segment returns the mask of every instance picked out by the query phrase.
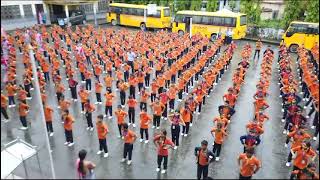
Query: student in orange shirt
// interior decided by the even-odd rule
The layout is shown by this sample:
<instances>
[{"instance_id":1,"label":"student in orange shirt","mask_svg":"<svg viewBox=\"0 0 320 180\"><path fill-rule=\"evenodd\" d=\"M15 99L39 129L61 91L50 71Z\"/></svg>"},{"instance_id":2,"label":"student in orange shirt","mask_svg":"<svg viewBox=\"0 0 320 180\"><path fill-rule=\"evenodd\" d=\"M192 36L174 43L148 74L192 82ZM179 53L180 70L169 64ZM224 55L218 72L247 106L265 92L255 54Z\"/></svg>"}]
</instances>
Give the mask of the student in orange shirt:
<instances>
[{"instance_id":1,"label":"student in orange shirt","mask_svg":"<svg viewBox=\"0 0 320 180\"><path fill-rule=\"evenodd\" d=\"M302 143L301 146L296 147L292 149L291 148L291 153L295 155L293 170L293 171L297 170L301 170L306 168L308 165L310 163L314 161L316 157L316 153L314 151L311 147L311 143L309 142L305 143ZM290 179L293 179L294 174L291 174Z\"/></svg>"},{"instance_id":2,"label":"student in orange shirt","mask_svg":"<svg viewBox=\"0 0 320 180\"><path fill-rule=\"evenodd\" d=\"M80 91L78 93L80 97L81 103L81 111L82 109L81 113L84 114L85 106L84 106L89 96L89 92L87 90L86 91L82 85L80 88Z\"/></svg>"},{"instance_id":3,"label":"student in orange shirt","mask_svg":"<svg viewBox=\"0 0 320 180\"><path fill-rule=\"evenodd\" d=\"M121 135L117 136L120 138L122 137L123 139L122 133L122 129L121 131L122 126L125 122L125 119L128 114L128 113L124 111L121 105L118 105L118 107L116 111L115 110L115 114L117 117L117 121L119 133Z\"/></svg>"},{"instance_id":4,"label":"student in orange shirt","mask_svg":"<svg viewBox=\"0 0 320 180\"><path fill-rule=\"evenodd\" d=\"M162 118L165 120L167 120L167 113L168 115L167 111L168 107L167 109L168 104L167 106L168 103L167 103L169 99L168 95L166 90L164 89L159 95L160 102L164 105L164 109L162 114Z\"/></svg>"},{"instance_id":5,"label":"student in orange shirt","mask_svg":"<svg viewBox=\"0 0 320 180\"><path fill-rule=\"evenodd\" d=\"M147 101L150 96L150 94L146 91L145 87L142 87L140 97L140 111L144 108L147 112Z\"/></svg>"},{"instance_id":6,"label":"student in orange shirt","mask_svg":"<svg viewBox=\"0 0 320 180\"><path fill-rule=\"evenodd\" d=\"M78 82L72 77L74 76L70 76L69 80L68 81L69 86L70 88L72 99L74 102L77 102L77 88Z\"/></svg>"},{"instance_id":7,"label":"student in orange shirt","mask_svg":"<svg viewBox=\"0 0 320 180\"><path fill-rule=\"evenodd\" d=\"M108 157L108 151L106 137L107 139L107 135L109 132L108 127L103 121L103 115L101 114L97 116L96 126L97 130L98 137L99 143L99 152L98 150L97 155L100 155L104 149L104 156L105 158Z\"/></svg>"},{"instance_id":8,"label":"student in orange shirt","mask_svg":"<svg viewBox=\"0 0 320 180\"><path fill-rule=\"evenodd\" d=\"M17 90L17 88L12 82L8 82L6 86L7 93L9 102L9 107L8 105L9 109L11 107L15 107L15 105L14 96Z\"/></svg>"},{"instance_id":9,"label":"student in orange shirt","mask_svg":"<svg viewBox=\"0 0 320 180\"><path fill-rule=\"evenodd\" d=\"M54 110L45 103L43 105L44 108L44 112L46 124L47 130L50 136L53 136L54 133L52 123L53 118L53 114Z\"/></svg>"},{"instance_id":10,"label":"student in orange shirt","mask_svg":"<svg viewBox=\"0 0 320 180\"><path fill-rule=\"evenodd\" d=\"M127 103L128 105L128 109L129 121L128 125L130 125L132 122L133 127L136 127L135 122L135 108L137 104L137 102L133 96L131 95L130 95Z\"/></svg>"},{"instance_id":11,"label":"student in orange shirt","mask_svg":"<svg viewBox=\"0 0 320 180\"><path fill-rule=\"evenodd\" d=\"M85 108L85 115L87 120L87 124L88 124L87 130L93 131L92 113L95 111L95 107L94 105L90 103L90 99L87 99L87 100L84 106Z\"/></svg>"},{"instance_id":12,"label":"student in orange shirt","mask_svg":"<svg viewBox=\"0 0 320 180\"><path fill-rule=\"evenodd\" d=\"M22 101L24 100L20 100L21 102L19 104L19 112L20 120L22 124L22 127L19 129L23 130L27 130L28 129L26 115L27 117L28 112L30 107L24 102Z\"/></svg>"},{"instance_id":13,"label":"student in orange shirt","mask_svg":"<svg viewBox=\"0 0 320 180\"><path fill-rule=\"evenodd\" d=\"M218 161L219 161L219 159L222 143L223 145L224 137L228 135L227 134L225 131L224 127L223 127L222 123L217 123L216 127L211 129L211 135L213 136L214 140L213 148L212 152L215 154L216 152L215 160Z\"/></svg>"},{"instance_id":14,"label":"student in orange shirt","mask_svg":"<svg viewBox=\"0 0 320 180\"><path fill-rule=\"evenodd\" d=\"M157 93L159 86L156 81L157 80L153 79L151 85L151 102L154 102L156 98Z\"/></svg>"},{"instance_id":15,"label":"student in orange shirt","mask_svg":"<svg viewBox=\"0 0 320 180\"><path fill-rule=\"evenodd\" d=\"M135 133L132 131L128 129L128 124L126 123L124 123L122 127L122 133L124 137L124 143L123 160L122 158L121 162L125 162L127 156L128 154L128 159L127 164L130 165L132 161L132 158L133 144L135 141L137 137Z\"/></svg>"},{"instance_id":16,"label":"student in orange shirt","mask_svg":"<svg viewBox=\"0 0 320 180\"><path fill-rule=\"evenodd\" d=\"M151 121L152 118L148 114L146 110L146 108L142 108L141 112L140 113L140 136L141 134L140 142L143 142L144 138L143 133L145 133L146 138L145 143L148 143L149 139L149 135L148 131L149 125Z\"/></svg>"},{"instance_id":17,"label":"student in orange shirt","mask_svg":"<svg viewBox=\"0 0 320 180\"><path fill-rule=\"evenodd\" d=\"M112 119L112 106L115 95L113 93L112 94L110 89L109 89L108 89L104 96L105 96L106 101L105 102L105 113L104 117L106 117L108 114L109 111L109 119Z\"/></svg>"},{"instance_id":18,"label":"student in orange shirt","mask_svg":"<svg viewBox=\"0 0 320 180\"><path fill-rule=\"evenodd\" d=\"M165 106L160 102L159 98L157 98L156 97L155 102L151 103L151 107L153 108L153 124L152 128L154 128L159 129L160 127L160 122L161 116L164 110Z\"/></svg>"},{"instance_id":19,"label":"student in orange shirt","mask_svg":"<svg viewBox=\"0 0 320 180\"><path fill-rule=\"evenodd\" d=\"M261 168L261 164L260 160L257 159L253 154L254 154L254 150L252 149L247 149L245 153L240 154L238 158L238 163L240 167L240 172L239 179L251 179L253 175L257 173L257 171Z\"/></svg>"},{"instance_id":20,"label":"student in orange shirt","mask_svg":"<svg viewBox=\"0 0 320 180\"><path fill-rule=\"evenodd\" d=\"M208 170L209 164L214 156L214 155L208 148L208 142L205 140L204 139L201 143L201 147L196 147L194 151L194 153L197 158L197 179L199 180L201 179L201 175L205 180L208 176Z\"/></svg>"},{"instance_id":21,"label":"student in orange shirt","mask_svg":"<svg viewBox=\"0 0 320 180\"><path fill-rule=\"evenodd\" d=\"M138 82L137 79L134 74L131 74L129 78L129 83L130 87L129 90L129 94L131 97L132 95L134 99L135 98L136 90L136 86Z\"/></svg>"},{"instance_id":22,"label":"student in orange shirt","mask_svg":"<svg viewBox=\"0 0 320 180\"><path fill-rule=\"evenodd\" d=\"M64 144L64 145L68 145L70 147L74 145L73 137L72 126L73 122L74 124L74 119L70 113L69 114L69 110L64 110L63 114L64 124L65 133L66 141Z\"/></svg>"},{"instance_id":23,"label":"student in orange shirt","mask_svg":"<svg viewBox=\"0 0 320 180\"><path fill-rule=\"evenodd\" d=\"M120 80L119 84L118 85L120 92L119 90L120 96L120 101L122 106L124 107L126 99L126 90L127 90L129 86L128 83L124 82L124 80Z\"/></svg>"},{"instance_id":24,"label":"student in orange shirt","mask_svg":"<svg viewBox=\"0 0 320 180\"><path fill-rule=\"evenodd\" d=\"M88 71L85 71L84 75L85 79L85 83L86 89L87 90L91 91L91 79L92 73L91 72L87 70Z\"/></svg>"},{"instance_id":25,"label":"student in orange shirt","mask_svg":"<svg viewBox=\"0 0 320 180\"><path fill-rule=\"evenodd\" d=\"M95 82L95 86L96 98L97 102L94 103L96 104L102 104L101 94L103 85L98 81Z\"/></svg>"},{"instance_id":26,"label":"student in orange shirt","mask_svg":"<svg viewBox=\"0 0 320 180\"><path fill-rule=\"evenodd\" d=\"M9 118L7 113L7 109L8 99L6 96L1 93L1 112L5 119L8 120Z\"/></svg>"},{"instance_id":27,"label":"student in orange shirt","mask_svg":"<svg viewBox=\"0 0 320 180\"><path fill-rule=\"evenodd\" d=\"M184 106L184 107L180 109L180 111L181 117L184 122L185 126L184 124L183 129L181 135L185 137L187 137L189 132L190 123L191 119L191 109L190 111L189 106L186 102Z\"/></svg>"}]
</instances>

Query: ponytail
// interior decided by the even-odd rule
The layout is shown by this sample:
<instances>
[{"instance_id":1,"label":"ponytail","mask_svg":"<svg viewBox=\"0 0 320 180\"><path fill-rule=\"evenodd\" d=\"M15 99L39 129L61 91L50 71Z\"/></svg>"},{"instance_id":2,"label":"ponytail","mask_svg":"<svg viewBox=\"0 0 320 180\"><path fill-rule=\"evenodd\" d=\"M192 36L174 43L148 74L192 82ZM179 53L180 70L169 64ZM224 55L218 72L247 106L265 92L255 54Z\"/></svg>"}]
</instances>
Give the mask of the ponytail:
<instances>
[{"instance_id":1,"label":"ponytail","mask_svg":"<svg viewBox=\"0 0 320 180\"><path fill-rule=\"evenodd\" d=\"M87 152L87 151L83 149L84 150L79 151L79 161L80 159L78 167L79 176L80 175L83 177L86 173L85 174L84 164L84 160L86 156Z\"/></svg>"}]
</instances>

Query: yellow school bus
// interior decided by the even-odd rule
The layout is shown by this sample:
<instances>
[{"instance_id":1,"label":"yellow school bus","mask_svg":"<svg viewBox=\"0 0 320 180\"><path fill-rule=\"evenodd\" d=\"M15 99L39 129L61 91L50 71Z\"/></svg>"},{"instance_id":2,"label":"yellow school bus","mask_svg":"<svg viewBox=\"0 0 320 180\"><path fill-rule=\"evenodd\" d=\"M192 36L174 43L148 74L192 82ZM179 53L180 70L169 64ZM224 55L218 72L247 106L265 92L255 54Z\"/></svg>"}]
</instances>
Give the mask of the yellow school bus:
<instances>
[{"instance_id":1,"label":"yellow school bus","mask_svg":"<svg viewBox=\"0 0 320 180\"><path fill-rule=\"evenodd\" d=\"M283 44L287 47L288 47L290 52L297 52L298 47L303 45L306 49L311 50L312 47L317 43L319 43L319 24L317 23L302 22L298 21L295 21L291 22L288 28L284 34L282 38L282 44Z\"/></svg>"},{"instance_id":2,"label":"yellow school bus","mask_svg":"<svg viewBox=\"0 0 320 180\"><path fill-rule=\"evenodd\" d=\"M109 11L106 15L106 18L107 22L112 24L113 25L121 25L139 27L144 30L144 29L149 28L169 28L171 24L171 20L170 9L169 7L163 7L157 6L155 7L156 11L156 13L150 14L148 11L147 5L140 5L120 3L111 3L109 6Z\"/></svg>"},{"instance_id":3,"label":"yellow school bus","mask_svg":"<svg viewBox=\"0 0 320 180\"><path fill-rule=\"evenodd\" d=\"M235 13L231 11L225 9L220 11L215 12L193 11L178 11L175 16L174 21L172 24L172 31L180 34L184 34L186 32L190 32L190 28L192 33L192 34L199 33L205 36L214 40L219 33L224 37L227 30L231 27L233 39L240 39L245 37L247 28L247 18L246 14L239 13Z\"/></svg>"}]
</instances>

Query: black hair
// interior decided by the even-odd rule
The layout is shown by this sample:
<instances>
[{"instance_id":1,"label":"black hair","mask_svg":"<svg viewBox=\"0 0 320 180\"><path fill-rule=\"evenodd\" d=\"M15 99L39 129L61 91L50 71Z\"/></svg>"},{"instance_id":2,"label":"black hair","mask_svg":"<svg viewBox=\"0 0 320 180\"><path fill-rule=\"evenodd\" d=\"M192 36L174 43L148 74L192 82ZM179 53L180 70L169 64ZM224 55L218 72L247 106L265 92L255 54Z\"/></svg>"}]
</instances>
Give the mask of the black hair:
<instances>
[{"instance_id":1,"label":"black hair","mask_svg":"<svg viewBox=\"0 0 320 180\"><path fill-rule=\"evenodd\" d=\"M87 154L87 151L85 149L81 149L83 150L80 150L78 154L80 161L79 162L78 171L82 173L83 174L85 174L84 167L84 163L83 162Z\"/></svg>"},{"instance_id":2,"label":"black hair","mask_svg":"<svg viewBox=\"0 0 320 180\"><path fill-rule=\"evenodd\" d=\"M97 116L99 119L103 119L103 115L101 114Z\"/></svg>"},{"instance_id":3,"label":"black hair","mask_svg":"<svg viewBox=\"0 0 320 180\"><path fill-rule=\"evenodd\" d=\"M208 141L204 140L201 142L201 145L206 145L207 146L208 145Z\"/></svg>"},{"instance_id":4,"label":"black hair","mask_svg":"<svg viewBox=\"0 0 320 180\"><path fill-rule=\"evenodd\" d=\"M164 129L163 128L162 133L165 137L167 135L167 131Z\"/></svg>"},{"instance_id":5,"label":"black hair","mask_svg":"<svg viewBox=\"0 0 320 180\"><path fill-rule=\"evenodd\" d=\"M125 129L128 129L128 125L129 124L125 123L121 126Z\"/></svg>"}]
</instances>

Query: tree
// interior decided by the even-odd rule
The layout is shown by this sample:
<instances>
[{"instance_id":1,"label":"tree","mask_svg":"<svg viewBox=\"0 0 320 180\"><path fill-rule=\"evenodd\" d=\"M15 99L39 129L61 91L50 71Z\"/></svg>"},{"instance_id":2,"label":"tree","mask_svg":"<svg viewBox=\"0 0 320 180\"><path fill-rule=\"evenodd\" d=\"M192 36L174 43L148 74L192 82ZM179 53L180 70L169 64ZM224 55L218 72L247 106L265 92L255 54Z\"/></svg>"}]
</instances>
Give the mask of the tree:
<instances>
[{"instance_id":1,"label":"tree","mask_svg":"<svg viewBox=\"0 0 320 180\"><path fill-rule=\"evenodd\" d=\"M208 0L207 3L206 11L213 12L217 11L218 7L218 0Z\"/></svg>"},{"instance_id":2,"label":"tree","mask_svg":"<svg viewBox=\"0 0 320 180\"><path fill-rule=\"evenodd\" d=\"M307 3L309 4L307 9L306 10L306 16L305 21L319 23L319 1L317 0L311 0Z\"/></svg>"},{"instance_id":3,"label":"tree","mask_svg":"<svg viewBox=\"0 0 320 180\"><path fill-rule=\"evenodd\" d=\"M240 8L240 12L247 14L248 23L253 24L258 24L260 21L261 10L260 3L261 0L253 0L255 1L249 0L241 0Z\"/></svg>"},{"instance_id":4,"label":"tree","mask_svg":"<svg viewBox=\"0 0 320 180\"><path fill-rule=\"evenodd\" d=\"M299 18L299 17L303 11L302 6L302 1L300 0L291 0L289 1L285 1L286 5L285 6L284 13L284 17L282 22L285 27L289 27L288 26L291 21L298 20ZM319 6L319 2L317 7L314 8L318 8ZM319 15L318 16L319 18Z\"/></svg>"},{"instance_id":5,"label":"tree","mask_svg":"<svg viewBox=\"0 0 320 180\"><path fill-rule=\"evenodd\" d=\"M191 3L190 10L200 11L201 9L202 0L191 0Z\"/></svg>"}]
</instances>

